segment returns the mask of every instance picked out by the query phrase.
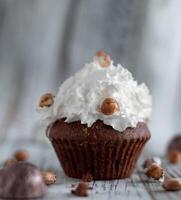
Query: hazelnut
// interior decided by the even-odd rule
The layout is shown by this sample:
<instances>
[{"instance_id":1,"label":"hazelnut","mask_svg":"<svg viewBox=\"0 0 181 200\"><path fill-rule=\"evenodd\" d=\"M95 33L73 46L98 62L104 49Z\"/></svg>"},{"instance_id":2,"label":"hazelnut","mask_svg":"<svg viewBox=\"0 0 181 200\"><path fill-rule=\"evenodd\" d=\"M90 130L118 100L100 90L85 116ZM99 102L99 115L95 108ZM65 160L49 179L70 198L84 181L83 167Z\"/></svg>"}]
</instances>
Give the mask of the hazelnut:
<instances>
[{"instance_id":1,"label":"hazelnut","mask_svg":"<svg viewBox=\"0 0 181 200\"><path fill-rule=\"evenodd\" d=\"M73 194L77 196L84 197L88 196L88 185L86 183L82 182L80 182L76 188L76 189L71 191L72 193Z\"/></svg>"},{"instance_id":2,"label":"hazelnut","mask_svg":"<svg viewBox=\"0 0 181 200\"><path fill-rule=\"evenodd\" d=\"M54 97L51 93L47 93L43 95L42 95L39 102L39 106L42 107L51 107L49 106L53 105L54 101Z\"/></svg>"},{"instance_id":3,"label":"hazelnut","mask_svg":"<svg viewBox=\"0 0 181 200\"><path fill-rule=\"evenodd\" d=\"M101 67L106 67L110 66L111 62L111 58L106 52L102 51L98 51L97 53L96 51L96 54L94 58L94 60L98 62Z\"/></svg>"},{"instance_id":4,"label":"hazelnut","mask_svg":"<svg viewBox=\"0 0 181 200\"><path fill-rule=\"evenodd\" d=\"M181 190L181 178L167 178L163 183L163 185L162 185L164 189L170 191L174 191Z\"/></svg>"},{"instance_id":5,"label":"hazelnut","mask_svg":"<svg viewBox=\"0 0 181 200\"><path fill-rule=\"evenodd\" d=\"M111 115L115 113L115 112L119 110L119 106L117 102L114 98L108 97L110 98L106 98L103 102L100 109L103 114L106 115Z\"/></svg>"},{"instance_id":6,"label":"hazelnut","mask_svg":"<svg viewBox=\"0 0 181 200\"><path fill-rule=\"evenodd\" d=\"M181 162L181 152L180 152L176 150L172 150L168 152L168 159L170 163L176 164Z\"/></svg>"},{"instance_id":7,"label":"hazelnut","mask_svg":"<svg viewBox=\"0 0 181 200\"><path fill-rule=\"evenodd\" d=\"M8 167L17 163L19 162L15 159L13 158L9 158L11 159L7 159L4 163L4 167Z\"/></svg>"},{"instance_id":8,"label":"hazelnut","mask_svg":"<svg viewBox=\"0 0 181 200\"><path fill-rule=\"evenodd\" d=\"M43 179L46 185L50 185L55 183L57 179L56 174L53 172L48 171L45 171L41 172Z\"/></svg>"},{"instance_id":9,"label":"hazelnut","mask_svg":"<svg viewBox=\"0 0 181 200\"><path fill-rule=\"evenodd\" d=\"M24 161L28 160L29 156L29 152L25 150L19 150L15 152L14 156L17 161Z\"/></svg>"},{"instance_id":10,"label":"hazelnut","mask_svg":"<svg viewBox=\"0 0 181 200\"><path fill-rule=\"evenodd\" d=\"M146 159L143 163L142 167L144 168L142 169L147 169L154 163L159 164L157 165L161 165L161 159L158 157L153 157Z\"/></svg>"},{"instance_id":11,"label":"hazelnut","mask_svg":"<svg viewBox=\"0 0 181 200\"><path fill-rule=\"evenodd\" d=\"M146 172L146 175L150 178L152 178L156 180L159 180L164 177L164 171L162 167L161 169L161 166L155 163L154 163L150 166L149 167Z\"/></svg>"}]
</instances>

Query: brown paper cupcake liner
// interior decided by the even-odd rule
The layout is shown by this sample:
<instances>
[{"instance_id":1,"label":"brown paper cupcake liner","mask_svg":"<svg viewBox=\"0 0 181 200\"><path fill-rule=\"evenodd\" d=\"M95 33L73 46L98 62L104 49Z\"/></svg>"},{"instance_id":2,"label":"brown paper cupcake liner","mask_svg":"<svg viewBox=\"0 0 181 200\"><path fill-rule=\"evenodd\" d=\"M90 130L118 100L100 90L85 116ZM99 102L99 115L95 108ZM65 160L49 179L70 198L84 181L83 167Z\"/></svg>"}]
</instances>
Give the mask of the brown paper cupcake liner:
<instances>
[{"instance_id":1,"label":"brown paper cupcake liner","mask_svg":"<svg viewBox=\"0 0 181 200\"><path fill-rule=\"evenodd\" d=\"M109 141L111 142L106 141L101 143L90 143L86 142L82 143L78 143L77 141L62 139L64 140L51 138L51 141L64 171L67 176L81 179L84 174L90 173L93 177L94 180L102 180L121 179L129 177L134 171L136 163L141 152L143 148L149 137L140 137L138 138L126 139L114 141Z\"/></svg>"}]
</instances>

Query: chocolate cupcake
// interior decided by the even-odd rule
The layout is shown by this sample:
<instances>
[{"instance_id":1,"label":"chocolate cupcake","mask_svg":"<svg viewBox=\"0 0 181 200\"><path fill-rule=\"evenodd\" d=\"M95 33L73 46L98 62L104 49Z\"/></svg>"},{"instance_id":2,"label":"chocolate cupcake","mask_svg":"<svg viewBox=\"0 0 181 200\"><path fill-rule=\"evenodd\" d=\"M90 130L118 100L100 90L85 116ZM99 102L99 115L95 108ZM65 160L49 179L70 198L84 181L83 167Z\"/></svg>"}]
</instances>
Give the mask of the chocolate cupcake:
<instances>
[{"instance_id":1,"label":"chocolate cupcake","mask_svg":"<svg viewBox=\"0 0 181 200\"><path fill-rule=\"evenodd\" d=\"M42 117L43 122L47 127L47 134L54 148L60 162L66 175L75 178L81 178L87 174L91 174L94 180L106 180L127 178L133 173L138 159L142 151L145 144L150 139L150 133L146 123L150 116L151 110L151 97L148 89L145 84L138 85L129 71L120 65L114 66L110 56L102 51L98 51L92 63L87 64L77 73L64 82L59 89L58 93L55 97L49 93L46 94L41 97L38 109Z\"/></svg>"}]
</instances>

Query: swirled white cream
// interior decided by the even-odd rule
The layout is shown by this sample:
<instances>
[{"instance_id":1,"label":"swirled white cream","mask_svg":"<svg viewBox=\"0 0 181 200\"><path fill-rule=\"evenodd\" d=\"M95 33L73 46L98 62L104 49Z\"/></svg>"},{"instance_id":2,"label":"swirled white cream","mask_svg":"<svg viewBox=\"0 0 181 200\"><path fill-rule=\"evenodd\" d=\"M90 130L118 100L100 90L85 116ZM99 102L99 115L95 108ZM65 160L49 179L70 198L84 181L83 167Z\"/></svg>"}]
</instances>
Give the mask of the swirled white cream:
<instances>
[{"instance_id":1,"label":"swirled white cream","mask_svg":"<svg viewBox=\"0 0 181 200\"><path fill-rule=\"evenodd\" d=\"M75 121L80 120L82 124L86 124L90 127L97 119L102 120L106 124L111 126L115 129L121 132L130 127L136 127L138 122L143 122L149 119L151 112L152 103L152 99L149 93L148 89L144 83L139 85L137 83L133 78L131 74L128 70L124 68L120 65L114 66L112 61L110 66L106 68L102 67L95 61L85 65L82 69L73 76L66 80L60 87L57 95L54 100L54 103L51 107L41 108L38 109L41 115L42 119L47 125L56 120L57 119L66 118L66 122L71 122ZM100 112L100 106L103 100L108 97L112 97L118 102L120 109L112 115L105 115Z\"/></svg>"}]
</instances>

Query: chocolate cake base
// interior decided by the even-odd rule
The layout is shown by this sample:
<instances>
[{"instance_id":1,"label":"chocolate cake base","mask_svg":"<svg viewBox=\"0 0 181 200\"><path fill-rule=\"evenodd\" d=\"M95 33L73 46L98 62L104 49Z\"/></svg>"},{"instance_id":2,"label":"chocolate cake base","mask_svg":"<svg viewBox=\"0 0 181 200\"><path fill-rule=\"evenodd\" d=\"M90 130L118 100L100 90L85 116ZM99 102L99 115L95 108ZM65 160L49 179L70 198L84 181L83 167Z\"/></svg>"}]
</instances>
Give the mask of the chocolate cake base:
<instances>
[{"instance_id":1,"label":"chocolate cake base","mask_svg":"<svg viewBox=\"0 0 181 200\"><path fill-rule=\"evenodd\" d=\"M124 131L122 133L114 129L110 126L106 125L100 120L96 121L91 127L87 127L87 125L83 124L79 121L68 123L64 122L64 118L55 122L51 127L49 131L49 136L60 162L66 175L70 177L77 178L81 178L87 173L91 174L94 180L102 180L121 179L129 177L133 173L139 156L145 144L150 138L150 133L147 127L146 123L138 123L136 128L128 128Z\"/></svg>"}]
</instances>

